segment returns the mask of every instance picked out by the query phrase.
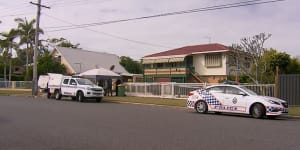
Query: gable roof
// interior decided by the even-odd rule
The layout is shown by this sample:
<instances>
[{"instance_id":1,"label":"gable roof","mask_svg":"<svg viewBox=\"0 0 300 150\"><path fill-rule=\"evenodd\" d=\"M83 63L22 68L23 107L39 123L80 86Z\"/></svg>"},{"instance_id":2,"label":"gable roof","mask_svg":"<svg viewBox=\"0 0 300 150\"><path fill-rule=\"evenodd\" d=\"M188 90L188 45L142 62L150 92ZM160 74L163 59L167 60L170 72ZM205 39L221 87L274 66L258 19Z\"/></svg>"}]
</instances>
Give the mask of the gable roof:
<instances>
[{"instance_id":1,"label":"gable roof","mask_svg":"<svg viewBox=\"0 0 300 150\"><path fill-rule=\"evenodd\" d=\"M192 54L201 53L218 52L230 51L228 47L221 44L215 43L213 44L208 44L200 45L188 46L175 49L161 52L145 56L143 58L157 57L172 56L184 55L185 56Z\"/></svg>"},{"instance_id":2,"label":"gable roof","mask_svg":"<svg viewBox=\"0 0 300 150\"><path fill-rule=\"evenodd\" d=\"M124 67L119 64L119 58L117 55L108 53L102 52L89 51L81 49L77 49L62 47L57 47L55 48L61 55L61 57L65 57L64 58L76 73L80 73L80 66L81 68L81 72L87 71L88 70L102 67L103 68L110 70L111 66L114 65L114 69L113 71L120 74L123 73L128 73L124 68Z\"/></svg>"}]
</instances>

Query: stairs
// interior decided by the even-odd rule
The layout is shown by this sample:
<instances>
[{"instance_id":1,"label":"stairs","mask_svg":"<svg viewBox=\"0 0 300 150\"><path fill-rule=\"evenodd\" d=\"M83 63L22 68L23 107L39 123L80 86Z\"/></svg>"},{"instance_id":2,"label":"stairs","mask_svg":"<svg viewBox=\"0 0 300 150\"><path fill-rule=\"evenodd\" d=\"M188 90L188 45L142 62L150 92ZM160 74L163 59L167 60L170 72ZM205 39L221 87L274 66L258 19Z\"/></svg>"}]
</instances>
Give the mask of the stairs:
<instances>
[{"instance_id":1,"label":"stairs","mask_svg":"<svg viewBox=\"0 0 300 150\"><path fill-rule=\"evenodd\" d=\"M205 81L199 77L197 73L195 71L195 73L192 71L190 71L190 73L194 79L198 81L200 83L204 83L207 81Z\"/></svg>"}]
</instances>

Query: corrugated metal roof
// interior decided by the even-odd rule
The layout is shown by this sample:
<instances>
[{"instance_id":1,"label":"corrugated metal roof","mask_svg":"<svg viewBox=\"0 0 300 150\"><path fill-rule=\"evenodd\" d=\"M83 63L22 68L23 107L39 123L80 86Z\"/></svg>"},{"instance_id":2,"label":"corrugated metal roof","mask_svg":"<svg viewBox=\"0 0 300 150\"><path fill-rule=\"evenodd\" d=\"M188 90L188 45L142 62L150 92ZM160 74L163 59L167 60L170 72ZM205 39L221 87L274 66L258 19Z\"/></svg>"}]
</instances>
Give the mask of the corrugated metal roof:
<instances>
[{"instance_id":1,"label":"corrugated metal roof","mask_svg":"<svg viewBox=\"0 0 300 150\"><path fill-rule=\"evenodd\" d=\"M203 53L208 52L206 53L212 52L225 51L229 51L229 49L228 47L221 44L218 44L217 43L213 44L197 45L192 46L188 46L171 50L165 51L158 53L153 54L145 56L144 57L144 58L153 57L173 56L176 55L188 55L196 53Z\"/></svg>"},{"instance_id":2,"label":"corrugated metal roof","mask_svg":"<svg viewBox=\"0 0 300 150\"><path fill-rule=\"evenodd\" d=\"M114 69L113 71L117 73L128 73L124 68L124 67L119 64L119 58L117 55L108 53L102 52L89 51L81 49L77 49L62 47L56 47L57 51L61 53L62 57L64 57L71 66L75 71L76 73L80 73L80 64L81 66L81 72L96 68L100 68L101 67L110 70L111 66L114 65Z\"/></svg>"}]
</instances>

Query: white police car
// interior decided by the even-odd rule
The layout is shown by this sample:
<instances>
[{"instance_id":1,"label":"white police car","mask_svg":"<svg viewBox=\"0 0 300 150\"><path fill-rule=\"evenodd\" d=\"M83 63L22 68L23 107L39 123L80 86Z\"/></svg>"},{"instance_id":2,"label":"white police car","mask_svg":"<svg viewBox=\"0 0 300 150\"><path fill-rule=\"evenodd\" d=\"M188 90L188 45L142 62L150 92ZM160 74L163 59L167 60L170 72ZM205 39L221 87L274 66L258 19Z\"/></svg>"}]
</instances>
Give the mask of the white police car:
<instances>
[{"instance_id":1,"label":"white police car","mask_svg":"<svg viewBox=\"0 0 300 150\"><path fill-rule=\"evenodd\" d=\"M187 101L187 107L194 109L199 113L216 112L224 112L245 114L249 114L256 118L261 118L266 116L270 118L274 118L278 116L283 115L288 113L288 105L286 101L277 98L265 96L260 96L246 87L238 85L229 85L223 84L225 85L218 85L208 86L207 88L203 89L196 90L189 93L189 97Z\"/></svg>"}]
</instances>

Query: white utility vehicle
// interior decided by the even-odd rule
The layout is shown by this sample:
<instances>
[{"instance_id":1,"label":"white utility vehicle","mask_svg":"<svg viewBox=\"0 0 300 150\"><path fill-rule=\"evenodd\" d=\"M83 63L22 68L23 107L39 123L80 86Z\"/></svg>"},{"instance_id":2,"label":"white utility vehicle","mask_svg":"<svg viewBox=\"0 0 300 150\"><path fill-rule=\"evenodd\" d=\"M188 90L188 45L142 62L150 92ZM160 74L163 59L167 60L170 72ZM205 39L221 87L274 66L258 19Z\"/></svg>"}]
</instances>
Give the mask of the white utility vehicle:
<instances>
[{"instance_id":1,"label":"white utility vehicle","mask_svg":"<svg viewBox=\"0 0 300 150\"><path fill-rule=\"evenodd\" d=\"M90 80L78 77L64 76L60 74L58 74L48 73L49 79L47 83L47 98L51 98L53 95L55 99L60 100L62 96L63 97L71 97L73 101L74 100L79 100L77 101L82 102L86 99L96 99L97 102L101 102L102 99L104 95L104 91L102 87L96 85L92 82Z\"/></svg>"},{"instance_id":2,"label":"white utility vehicle","mask_svg":"<svg viewBox=\"0 0 300 150\"><path fill-rule=\"evenodd\" d=\"M199 113L216 112L218 113L223 112L236 113L245 114L249 114L256 118L261 118L266 116L270 118L274 118L281 115L286 115L288 112L288 104L286 101L273 97L261 96L243 86L237 85L229 85L226 84L222 85L216 85L210 86L206 88L193 91L189 93L189 97L187 101L187 107L194 109Z\"/></svg>"}]
</instances>

